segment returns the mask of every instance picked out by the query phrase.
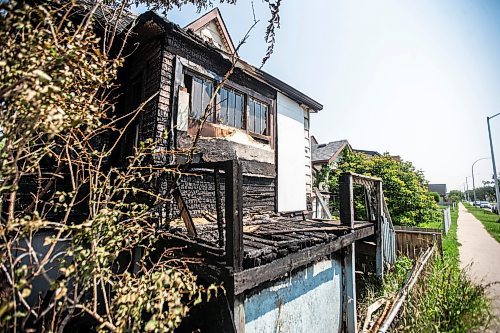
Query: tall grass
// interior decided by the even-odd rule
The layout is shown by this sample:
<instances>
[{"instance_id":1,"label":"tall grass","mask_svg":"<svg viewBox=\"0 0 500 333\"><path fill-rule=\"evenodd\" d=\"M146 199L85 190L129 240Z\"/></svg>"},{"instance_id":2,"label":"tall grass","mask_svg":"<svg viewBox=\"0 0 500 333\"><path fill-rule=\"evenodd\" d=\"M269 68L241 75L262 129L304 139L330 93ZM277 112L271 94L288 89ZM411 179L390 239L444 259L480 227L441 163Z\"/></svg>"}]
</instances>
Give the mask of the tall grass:
<instances>
[{"instance_id":1,"label":"tall grass","mask_svg":"<svg viewBox=\"0 0 500 333\"><path fill-rule=\"evenodd\" d=\"M468 278L466 270L461 270L459 266L459 243L457 239L457 227L458 209L453 209L451 213L452 223L448 234L443 240L443 257L437 256L429 262L428 266L422 273L417 283L407 299L401 312L391 331L407 333L428 333L437 332L464 333L483 329L488 325L491 318L490 307L485 291L485 287L476 285ZM364 320L363 316L368 306L380 297L390 298L397 293L405 281L413 265L413 261L405 257L400 257L394 266L386 275L383 283L365 283L360 302L360 321Z\"/></svg>"},{"instance_id":2,"label":"tall grass","mask_svg":"<svg viewBox=\"0 0 500 333\"><path fill-rule=\"evenodd\" d=\"M488 301L485 294L485 287L474 284L468 277L466 270L460 270L456 265L446 263L440 257L436 257L435 261L421 276L418 283L410 294L394 332L413 332L417 333L442 332L464 333L483 329L488 325L491 318Z\"/></svg>"}]
</instances>

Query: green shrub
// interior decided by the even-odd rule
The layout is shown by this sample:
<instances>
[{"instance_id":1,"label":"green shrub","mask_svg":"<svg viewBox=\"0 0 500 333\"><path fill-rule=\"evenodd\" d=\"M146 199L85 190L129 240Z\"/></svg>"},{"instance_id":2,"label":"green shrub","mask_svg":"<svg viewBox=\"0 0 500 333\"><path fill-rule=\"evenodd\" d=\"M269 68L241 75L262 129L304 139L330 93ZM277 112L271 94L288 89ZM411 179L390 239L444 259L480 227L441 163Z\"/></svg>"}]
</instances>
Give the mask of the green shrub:
<instances>
[{"instance_id":1,"label":"green shrub","mask_svg":"<svg viewBox=\"0 0 500 333\"><path fill-rule=\"evenodd\" d=\"M427 186L428 184L421 170L417 170L411 162L407 161L403 161L395 159L387 153L381 156L369 157L363 154L345 150L342 157L339 160L335 168L330 168L329 172L323 171L323 174L328 174L329 185L330 191L335 191L338 187L338 183L339 175L344 172L352 172L381 178L383 182L383 190L387 205L393 221L397 225L402 225L415 226L421 223L441 222L441 213L433 197L429 194ZM338 202L336 207L333 209L338 211Z\"/></svg>"},{"instance_id":2,"label":"green shrub","mask_svg":"<svg viewBox=\"0 0 500 333\"><path fill-rule=\"evenodd\" d=\"M430 191L429 194L434 200L437 203L439 203L441 198L439 194L440 193Z\"/></svg>"}]
</instances>

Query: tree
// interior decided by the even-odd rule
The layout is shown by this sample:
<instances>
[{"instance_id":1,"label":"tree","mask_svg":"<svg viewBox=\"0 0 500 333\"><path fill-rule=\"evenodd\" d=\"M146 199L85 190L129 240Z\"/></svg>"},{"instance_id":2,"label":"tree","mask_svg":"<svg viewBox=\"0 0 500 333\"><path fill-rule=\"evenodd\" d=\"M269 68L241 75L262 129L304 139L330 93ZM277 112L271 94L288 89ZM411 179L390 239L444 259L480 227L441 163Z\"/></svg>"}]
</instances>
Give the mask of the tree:
<instances>
[{"instance_id":1,"label":"tree","mask_svg":"<svg viewBox=\"0 0 500 333\"><path fill-rule=\"evenodd\" d=\"M168 9L190 3L202 8L210 4L208 0L83 1L83 8L75 2L54 0L45 2L33 1L28 4L9 1L0 3L0 41L2 45L0 52L0 140L1 144L0 193L3 199L0 205L0 329L11 330L63 331L76 318L85 317L99 331L174 331L192 305L211 295L216 286L201 287L182 260L173 259L168 251L163 251L154 262L150 257L161 235L154 223L154 207L172 198L159 198L148 185L160 174L172 170L148 168L142 161L155 152L155 142L144 142L129 157L129 167L125 170L107 167L107 160L119 141L103 141L103 133L115 133L118 140L127 129L116 125L120 120L113 115L116 72L123 65L122 44L127 41L116 36L118 22L134 4L142 2L154 8ZM269 2L271 17L266 36L269 56L274 44L274 28L279 25L279 2ZM92 28L97 10L111 14L113 19L105 22L100 35ZM45 281L53 290L42 299L37 299L32 290L34 281ZM132 267L120 267L119 257L141 254ZM131 119L143 108L143 104L125 117L125 121Z\"/></svg>"},{"instance_id":2,"label":"tree","mask_svg":"<svg viewBox=\"0 0 500 333\"><path fill-rule=\"evenodd\" d=\"M416 225L426 222L440 221L440 216L438 212L438 207L433 197L428 191L427 186L427 182L422 171L416 169L411 162L396 160L387 153L381 156L369 157L361 153L345 151L343 155L339 161L336 168L330 171L329 185L331 190L338 188L338 177L343 172L352 172L381 178L383 182L383 191L392 218L395 224L402 225Z\"/></svg>"},{"instance_id":3,"label":"tree","mask_svg":"<svg viewBox=\"0 0 500 333\"><path fill-rule=\"evenodd\" d=\"M451 201L456 203L462 201L464 198L464 193L458 190L453 190L449 192L448 197Z\"/></svg>"}]
</instances>

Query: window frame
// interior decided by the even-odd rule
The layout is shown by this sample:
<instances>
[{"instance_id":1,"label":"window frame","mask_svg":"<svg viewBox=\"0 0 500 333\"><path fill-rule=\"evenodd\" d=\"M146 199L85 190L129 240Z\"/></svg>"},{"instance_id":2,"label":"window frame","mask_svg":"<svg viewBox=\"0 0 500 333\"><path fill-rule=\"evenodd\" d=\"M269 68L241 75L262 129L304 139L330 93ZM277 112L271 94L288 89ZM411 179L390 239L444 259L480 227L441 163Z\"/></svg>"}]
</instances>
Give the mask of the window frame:
<instances>
[{"instance_id":1,"label":"window frame","mask_svg":"<svg viewBox=\"0 0 500 333\"><path fill-rule=\"evenodd\" d=\"M225 124L222 125L246 132L250 136L267 143L273 146L274 128L275 100L262 95L255 91L228 80L224 84L221 88L225 88L243 96L243 112L242 127L240 128ZM251 98L266 106L268 111L265 121L267 125L268 133L266 135L254 132L249 129L249 118L250 114L249 105L250 98ZM212 95L215 91L215 87L220 83L217 79L194 70L189 67L184 67L183 75L188 75L192 77L191 84L192 86L195 77L212 83ZM207 122L214 124L221 124L217 122L220 109L219 105L220 101L220 89L212 107L212 115L207 118ZM193 104L193 99L190 95L190 107L189 118L198 120L201 118L196 118L192 116ZM193 89L191 85L190 92L192 96L193 93Z\"/></svg>"},{"instance_id":2,"label":"window frame","mask_svg":"<svg viewBox=\"0 0 500 333\"><path fill-rule=\"evenodd\" d=\"M252 131L251 132L247 125L247 131L253 136L254 136L265 139L266 138L270 138L272 130L271 129L271 123L270 119L271 119L270 115L272 111L272 104L269 104L265 102L258 98L251 96L250 96L246 99L248 100L247 105L247 117L251 116L250 115L250 98L267 107L267 113L265 121L266 125L267 123L267 127L266 130L270 133L268 134L263 134Z\"/></svg>"},{"instance_id":3,"label":"window frame","mask_svg":"<svg viewBox=\"0 0 500 333\"><path fill-rule=\"evenodd\" d=\"M246 112L247 104L247 94L240 90L235 88L228 84L224 84L219 90L219 92L216 98L215 124L222 124L218 122L219 116L218 116L221 111L220 107L222 100L220 97L222 89L224 89L228 91L232 91L236 95L241 95L242 99L242 112L241 127L236 127L228 124L222 123L223 125L231 127L239 130L246 131L247 129L247 110ZM227 105L226 108L229 109L229 105ZM236 102L235 105L236 107Z\"/></svg>"},{"instance_id":4,"label":"window frame","mask_svg":"<svg viewBox=\"0 0 500 333\"><path fill-rule=\"evenodd\" d=\"M214 79L200 73L187 69L186 69L182 75L187 75L191 76L191 80L190 95L190 100L189 119L195 119L199 120L203 118L204 113L205 109L202 109L202 113L199 118L195 117L193 114L194 107L193 106L193 83L195 77L199 79L210 83L212 87L210 97L213 95L215 89L216 83ZM216 103L212 106L212 112L211 116L207 117L207 121L213 123L216 118L214 117L216 116L214 110ZM204 87L204 84L201 85ZM202 92L203 95L203 89Z\"/></svg>"}]
</instances>

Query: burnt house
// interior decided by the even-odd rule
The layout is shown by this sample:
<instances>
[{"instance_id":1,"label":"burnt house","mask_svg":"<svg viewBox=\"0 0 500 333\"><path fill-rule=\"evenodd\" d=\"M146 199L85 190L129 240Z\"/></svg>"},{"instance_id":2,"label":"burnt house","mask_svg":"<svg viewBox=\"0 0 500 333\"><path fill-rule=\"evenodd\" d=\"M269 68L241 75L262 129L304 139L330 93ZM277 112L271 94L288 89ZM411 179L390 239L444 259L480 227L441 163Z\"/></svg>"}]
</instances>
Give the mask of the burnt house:
<instances>
[{"instance_id":1,"label":"burnt house","mask_svg":"<svg viewBox=\"0 0 500 333\"><path fill-rule=\"evenodd\" d=\"M341 221L308 219L312 189L311 144L309 132L310 115L323 109L321 104L270 74L241 60L235 63L233 72L217 92L216 88L231 68L235 47L217 8L183 28L150 11L140 15L127 42L130 54L120 75L123 95L118 112L125 115L142 103L144 107L126 134L114 162L119 163L142 141L150 139L159 145L149 164L165 166L185 166L185 174L174 180L169 174L155 180L159 195L174 193L175 200L158 208L158 226L166 231L165 246L183 246L184 251L202 260L191 268L204 280L222 282L226 290L227 302L219 305L221 311L193 312L191 321L199 326L187 326L185 330L255 332L307 332L356 331L355 242L372 253L378 274L382 274L384 262L391 262L393 255L384 249L384 235L391 232L383 202L380 180L352 174L343 174L340 187ZM355 221L352 191L355 186L366 187L368 221Z\"/></svg>"}]
</instances>

